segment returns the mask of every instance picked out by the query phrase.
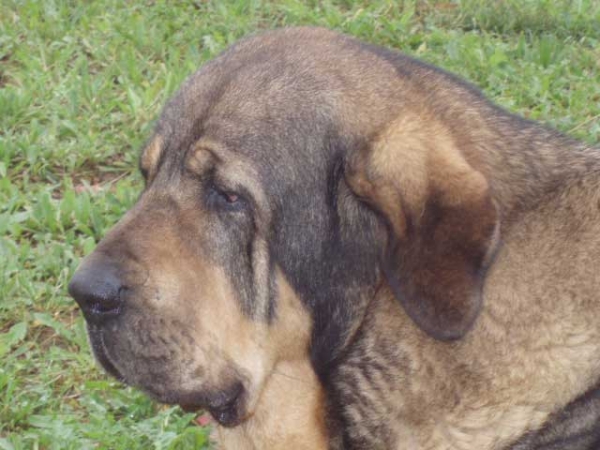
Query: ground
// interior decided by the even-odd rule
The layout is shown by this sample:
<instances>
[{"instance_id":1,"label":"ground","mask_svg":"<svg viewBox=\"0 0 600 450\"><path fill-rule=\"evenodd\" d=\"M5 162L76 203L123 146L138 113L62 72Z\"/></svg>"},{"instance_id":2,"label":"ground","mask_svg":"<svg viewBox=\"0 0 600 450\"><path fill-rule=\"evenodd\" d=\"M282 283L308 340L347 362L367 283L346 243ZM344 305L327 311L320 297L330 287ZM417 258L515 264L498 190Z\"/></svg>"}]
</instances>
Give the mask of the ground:
<instances>
[{"instance_id":1,"label":"ground","mask_svg":"<svg viewBox=\"0 0 600 450\"><path fill-rule=\"evenodd\" d=\"M497 102L515 112L549 124L592 143L600 141L600 6L596 0L410 1L267 1L249 0L180 2L99 0L94 2L1 0L0 7L0 359L0 449L190 449L207 447L208 430L178 408L157 406L140 393L124 387L107 377L93 362L87 343L83 321L73 301L66 295L66 285L79 261L135 200L142 183L137 171L137 153L162 105L184 78L241 36L267 28L288 25L311 24L335 28L371 42L398 49L445 68L473 81Z\"/></svg>"}]
</instances>

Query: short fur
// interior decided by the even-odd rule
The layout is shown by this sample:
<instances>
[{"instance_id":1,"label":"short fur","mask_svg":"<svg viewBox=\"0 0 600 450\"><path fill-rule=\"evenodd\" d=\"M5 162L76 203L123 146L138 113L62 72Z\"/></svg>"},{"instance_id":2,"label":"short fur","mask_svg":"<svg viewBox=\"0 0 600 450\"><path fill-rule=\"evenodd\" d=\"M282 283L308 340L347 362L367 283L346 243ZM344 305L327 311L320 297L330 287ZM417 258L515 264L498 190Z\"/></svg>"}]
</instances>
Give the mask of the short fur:
<instances>
[{"instance_id":1,"label":"short fur","mask_svg":"<svg viewBox=\"0 0 600 450\"><path fill-rule=\"evenodd\" d=\"M596 272L600 251L600 152L559 133L515 116L490 103L475 88L438 68L324 29L291 27L244 39L190 77L165 108L139 163L148 183L138 202L81 265L70 289L87 314L91 343L100 362L114 375L164 402L209 409L218 422L221 445L237 449L441 449L508 450L595 449L600 441L600 379L600 278ZM97 320L98 305L81 295L95 285L97 303L113 292L109 319Z\"/></svg>"}]
</instances>

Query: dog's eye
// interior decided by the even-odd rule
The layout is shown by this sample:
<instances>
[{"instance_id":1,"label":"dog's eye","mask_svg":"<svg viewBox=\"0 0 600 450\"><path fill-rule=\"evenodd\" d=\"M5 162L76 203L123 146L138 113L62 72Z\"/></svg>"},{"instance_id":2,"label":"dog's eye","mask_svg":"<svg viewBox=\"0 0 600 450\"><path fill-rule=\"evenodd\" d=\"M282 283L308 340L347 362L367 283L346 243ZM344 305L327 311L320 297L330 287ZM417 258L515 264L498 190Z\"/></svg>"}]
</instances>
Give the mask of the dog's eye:
<instances>
[{"instance_id":1,"label":"dog's eye","mask_svg":"<svg viewBox=\"0 0 600 450\"><path fill-rule=\"evenodd\" d=\"M208 194L208 201L211 206L219 209L233 211L237 211L245 207L246 203L245 198L237 192L219 188L213 184L209 187Z\"/></svg>"}]
</instances>

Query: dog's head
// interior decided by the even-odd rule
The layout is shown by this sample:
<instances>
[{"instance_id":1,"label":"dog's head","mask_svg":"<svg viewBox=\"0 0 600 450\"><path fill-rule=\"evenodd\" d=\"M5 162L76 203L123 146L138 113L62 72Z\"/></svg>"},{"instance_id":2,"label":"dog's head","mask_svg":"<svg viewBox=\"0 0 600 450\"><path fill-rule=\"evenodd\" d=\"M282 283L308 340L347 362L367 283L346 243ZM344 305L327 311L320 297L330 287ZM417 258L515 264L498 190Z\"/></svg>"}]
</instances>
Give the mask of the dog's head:
<instances>
[{"instance_id":1,"label":"dog's head","mask_svg":"<svg viewBox=\"0 0 600 450\"><path fill-rule=\"evenodd\" d=\"M143 150L140 164L147 186L135 205L82 263L69 287L84 312L94 353L108 372L164 402L209 409L221 424L233 426L252 414L265 383L278 361L311 358L317 373L324 374L359 326L367 306L381 283L388 283L409 315L427 332L438 339L457 339L469 329L479 310L482 277L494 246L497 221L487 182L467 161L454 134L436 117L426 99L444 75L419 63L322 29L287 29L243 40L193 75L165 108L152 137Z\"/></svg>"}]
</instances>

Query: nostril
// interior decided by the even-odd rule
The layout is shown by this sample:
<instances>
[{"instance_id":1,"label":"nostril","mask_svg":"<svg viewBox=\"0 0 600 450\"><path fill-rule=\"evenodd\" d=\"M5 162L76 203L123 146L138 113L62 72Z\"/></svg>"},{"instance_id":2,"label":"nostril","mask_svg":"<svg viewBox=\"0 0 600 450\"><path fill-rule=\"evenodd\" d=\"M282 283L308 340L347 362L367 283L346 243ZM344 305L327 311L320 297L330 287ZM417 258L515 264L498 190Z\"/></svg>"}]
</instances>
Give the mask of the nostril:
<instances>
[{"instance_id":1,"label":"nostril","mask_svg":"<svg viewBox=\"0 0 600 450\"><path fill-rule=\"evenodd\" d=\"M121 290L120 288L115 297L95 299L90 302L91 306L90 310L92 313L101 315L114 314L118 314L120 311L122 303L121 300Z\"/></svg>"},{"instance_id":2,"label":"nostril","mask_svg":"<svg viewBox=\"0 0 600 450\"><path fill-rule=\"evenodd\" d=\"M79 305L86 319L89 322L97 324L111 317L115 317L121 313L123 303L121 292L123 288L119 279L114 275L114 271L109 268L97 267L89 267L75 274L68 287L69 293Z\"/></svg>"}]
</instances>

